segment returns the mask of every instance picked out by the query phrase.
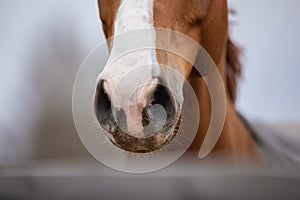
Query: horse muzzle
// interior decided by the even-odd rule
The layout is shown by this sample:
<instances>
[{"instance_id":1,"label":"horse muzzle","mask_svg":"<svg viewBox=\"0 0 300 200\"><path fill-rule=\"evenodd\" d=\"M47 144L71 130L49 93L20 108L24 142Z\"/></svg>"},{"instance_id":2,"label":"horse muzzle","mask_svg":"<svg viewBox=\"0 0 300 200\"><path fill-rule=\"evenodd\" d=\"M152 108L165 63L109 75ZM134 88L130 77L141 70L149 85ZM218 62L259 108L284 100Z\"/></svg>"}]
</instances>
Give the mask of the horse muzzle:
<instances>
[{"instance_id":1,"label":"horse muzzle","mask_svg":"<svg viewBox=\"0 0 300 200\"><path fill-rule=\"evenodd\" d=\"M181 111L180 112L181 105L176 100L174 93L165 86L159 78L155 78L142 86L138 86L137 89L133 90L128 93L125 88L121 89L113 86L109 79L100 79L97 85L94 102L94 109L97 120L101 128L105 133L111 142L116 146L126 151L138 153L143 153L155 151L164 147L172 140L179 130Z\"/></svg>"}]
</instances>

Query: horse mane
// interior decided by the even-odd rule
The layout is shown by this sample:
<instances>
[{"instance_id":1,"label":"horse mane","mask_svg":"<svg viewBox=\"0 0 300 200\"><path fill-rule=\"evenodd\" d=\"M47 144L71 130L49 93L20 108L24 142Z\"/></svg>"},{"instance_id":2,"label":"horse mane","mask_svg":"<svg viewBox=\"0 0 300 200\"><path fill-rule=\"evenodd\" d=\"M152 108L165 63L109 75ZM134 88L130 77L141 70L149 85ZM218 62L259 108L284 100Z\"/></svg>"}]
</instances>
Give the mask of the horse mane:
<instances>
[{"instance_id":1,"label":"horse mane","mask_svg":"<svg viewBox=\"0 0 300 200\"><path fill-rule=\"evenodd\" d=\"M226 61L226 72L227 86L229 94L229 96L233 103L235 103L237 95L238 84L240 77L241 79L242 71L242 65L240 60L241 58L241 48L233 42L229 35L227 42ZM229 14L232 15L236 15L236 13L235 9L229 8Z\"/></svg>"},{"instance_id":2,"label":"horse mane","mask_svg":"<svg viewBox=\"0 0 300 200\"><path fill-rule=\"evenodd\" d=\"M237 93L238 82L242 74L242 66L240 60L241 55L241 51L239 47L229 38L228 37L227 44L226 63L226 72L227 86L230 98L235 104Z\"/></svg>"}]
</instances>

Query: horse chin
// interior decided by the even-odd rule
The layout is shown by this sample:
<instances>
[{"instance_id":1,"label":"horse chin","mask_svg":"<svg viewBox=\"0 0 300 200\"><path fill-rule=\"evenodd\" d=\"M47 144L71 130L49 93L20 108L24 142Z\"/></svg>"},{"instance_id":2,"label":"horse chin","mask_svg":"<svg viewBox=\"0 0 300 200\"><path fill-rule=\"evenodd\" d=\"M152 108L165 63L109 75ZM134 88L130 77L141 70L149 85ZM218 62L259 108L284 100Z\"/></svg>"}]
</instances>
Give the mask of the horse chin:
<instances>
[{"instance_id":1,"label":"horse chin","mask_svg":"<svg viewBox=\"0 0 300 200\"><path fill-rule=\"evenodd\" d=\"M110 133L106 131L105 132L105 133L109 139L112 144L119 148L128 152L135 153L148 153L163 149L165 147L174 139L178 132L181 124L181 114L179 113L176 118L166 123L166 124L163 129L159 132L149 137L141 138L135 137L125 132L120 129L114 133Z\"/></svg>"}]
</instances>

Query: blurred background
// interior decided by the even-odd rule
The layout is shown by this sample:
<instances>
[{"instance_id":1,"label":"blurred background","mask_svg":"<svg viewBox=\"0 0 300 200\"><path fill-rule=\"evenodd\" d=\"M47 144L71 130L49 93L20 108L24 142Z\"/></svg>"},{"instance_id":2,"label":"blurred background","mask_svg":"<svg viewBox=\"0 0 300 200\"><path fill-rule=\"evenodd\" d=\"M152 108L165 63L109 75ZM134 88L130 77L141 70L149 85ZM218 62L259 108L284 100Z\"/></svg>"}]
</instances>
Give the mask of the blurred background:
<instances>
[{"instance_id":1,"label":"blurred background","mask_svg":"<svg viewBox=\"0 0 300 200\"><path fill-rule=\"evenodd\" d=\"M0 0L0 92L0 166L38 159L84 157L89 155L81 143L74 127L71 105L73 83L76 73L87 54L98 44L104 41L96 0L47 0L42 1L30 0L25 1L9 0ZM284 130L300 130L299 124L300 120L300 83L299 79L300 71L298 60L300 56L300 14L299 10L300 0L254 0L248 1L230 0L229 5L236 10L237 14L230 17L232 21L231 34L244 50L244 77L240 85L239 96L237 104L240 111L249 119L283 127Z\"/></svg>"}]
</instances>

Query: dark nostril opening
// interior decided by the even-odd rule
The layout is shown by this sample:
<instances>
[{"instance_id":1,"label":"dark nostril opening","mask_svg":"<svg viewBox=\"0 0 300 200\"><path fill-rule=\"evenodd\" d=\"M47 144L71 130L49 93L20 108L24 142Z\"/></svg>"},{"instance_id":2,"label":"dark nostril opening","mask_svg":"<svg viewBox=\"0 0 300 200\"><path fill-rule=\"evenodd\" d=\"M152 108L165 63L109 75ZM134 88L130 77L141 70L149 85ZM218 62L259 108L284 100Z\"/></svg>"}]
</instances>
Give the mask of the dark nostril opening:
<instances>
[{"instance_id":1,"label":"dark nostril opening","mask_svg":"<svg viewBox=\"0 0 300 200\"><path fill-rule=\"evenodd\" d=\"M155 104L159 104L163 106L166 112L167 116L167 120L174 117L175 115L175 105L174 100L172 97L171 92L169 89L162 85L158 85L154 93L153 92L154 101L152 102L153 106Z\"/></svg>"},{"instance_id":2,"label":"dark nostril opening","mask_svg":"<svg viewBox=\"0 0 300 200\"><path fill-rule=\"evenodd\" d=\"M105 90L103 85L104 81L100 81L98 85L97 86L95 100L95 111L97 119L101 127L105 130L111 133L112 133L116 132L117 126L115 120L113 116L112 111L111 101Z\"/></svg>"},{"instance_id":3,"label":"dark nostril opening","mask_svg":"<svg viewBox=\"0 0 300 200\"><path fill-rule=\"evenodd\" d=\"M156 104L158 104L162 106L166 112L167 118L166 120L169 121L173 120L175 116L175 105L174 100L172 97L171 92L169 89L162 85L157 85L156 89L155 90L151 95L149 98L150 100L147 105L144 109L142 113L142 122L143 126L146 126L150 124L151 123L151 119L149 115L149 110L151 110L151 108L150 107Z\"/></svg>"}]
</instances>

